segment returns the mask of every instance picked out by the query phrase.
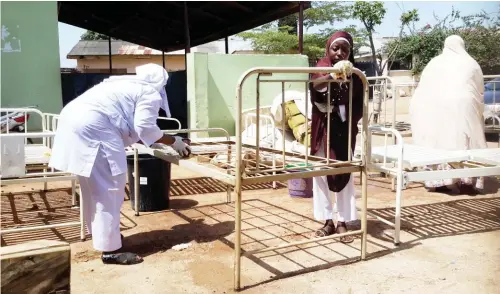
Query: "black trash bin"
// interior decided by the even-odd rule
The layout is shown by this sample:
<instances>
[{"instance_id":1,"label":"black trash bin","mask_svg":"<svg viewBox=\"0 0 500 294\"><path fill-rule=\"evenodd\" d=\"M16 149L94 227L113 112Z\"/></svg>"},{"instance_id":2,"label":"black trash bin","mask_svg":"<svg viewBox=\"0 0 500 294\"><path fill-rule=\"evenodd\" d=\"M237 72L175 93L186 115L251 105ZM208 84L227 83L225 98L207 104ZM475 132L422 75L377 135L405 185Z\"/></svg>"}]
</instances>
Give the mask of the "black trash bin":
<instances>
[{"instance_id":1,"label":"black trash bin","mask_svg":"<svg viewBox=\"0 0 500 294\"><path fill-rule=\"evenodd\" d=\"M139 180L140 184L139 193L139 212L144 212L159 211L169 209L169 193L171 173L171 164L168 162L160 159L148 154L139 154L138 157ZM127 156L129 190L132 209L135 210L135 179L133 175L134 169L134 155Z\"/></svg>"}]
</instances>

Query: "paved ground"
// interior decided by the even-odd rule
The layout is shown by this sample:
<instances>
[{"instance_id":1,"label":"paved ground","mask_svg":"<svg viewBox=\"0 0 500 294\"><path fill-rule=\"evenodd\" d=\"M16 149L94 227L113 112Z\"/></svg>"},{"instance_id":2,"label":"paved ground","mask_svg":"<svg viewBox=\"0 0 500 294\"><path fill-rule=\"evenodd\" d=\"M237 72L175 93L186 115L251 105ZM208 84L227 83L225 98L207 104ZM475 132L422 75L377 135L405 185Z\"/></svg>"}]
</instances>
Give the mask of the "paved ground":
<instances>
[{"instance_id":1,"label":"paved ground","mask_svg":"<svg viewBox=\"0 0 500 294\"><path fill-rule=\"evenodd\" d=\"M446 195L426 192L420 184L412 184L404 193L402 245L395 247L391 241L392 229L373 218L369 218L368 261L359 261L360 239L347 246L334 241L320 242L257 255L251 258L242 258L242 284L245 293L490 293L498 293L500 268L500 198L499 185L496 181L487 180L485 195L469 196ZM225 204L225 187L221 184L179 168L174 168L171 190L171 210L135 216L127 199L122 210L122 231L125 236L125 247L143 254L146 262L133 266L103 266L99 259L99 253L93 251L91 241L79 242L79 228L68 228L2 235L2 247L35 239L62 239L72 243L72 293L231 293L233 277L234 210L231 204ZM292 199L284 186L274 191L268 184L247 187L243 195L243 249L248 250L311 237L314 230L321 226L312 218L312 199ZM78 210L72 209L68 190L64 183L50 183L48 192L39 193L42 184L2 187L2 228L60 222L78 218ZM374 178L369 181L369 207L373 213L390 217L394 210L394 194L390 189L390 181L383 178ZM183 251L174 251L171 246L188 242L192 246ZM355 230L359 223L353 223L350 228ZM355 184L359 191L359 178Z\"/></svg>"},{"instance_id":2,"label":"paved ground","mask_svg":"<svg viewBox=\"0 0 500 294\"><path fill-rule=\"evenodd\" d=\"M244 258L242 266L242 282L246 293L422 293L497 293L500 283L496 278L500 272L500 249L498 245L500 238L500 196L497 182L488 181L488 194L479 196L451 196L426 192L418 183L405 190L402 244L399 248L392 245L390 237L392 230L374 219L369 218L369 257L367 261L358 261L360 240L347 245L331 241L311 244L258 255L250 259ZM92 250L91 241L78 242L78 227L7 235L2 239L3 246L35 238L64 239L72 242L72 291L78 293L230 293L232 285L233 244L234 238L233 207L224 203L225 197L224 186L184 170L173 169L171 211L142 214L135 218L129 200L125 201L122 212L122 228L127 248L141 253L145 258L145 263L134 266L102 266L97 253ZM274 190L267 185L253 186L244 191L243 236L244 249L248 250L310 237L319 224L312 219L312 199L295 199L288 196L286 187ZM20 194L2 197L2 227L8 226L14 218L8 208L15 207L16 217L32 224L47 220L55 222L77 216L77 211L68 208L71 202L68 192L57 190L43 194L36 193L41 186L33 185L33 194ZM386 215L394 209L394 193L390 192L388 179L377 178L369 182L369 207L378 214ZM183 251L175 251L170 247L182 243L192 243L191 247Z\"/></svg>"}]
</instances>

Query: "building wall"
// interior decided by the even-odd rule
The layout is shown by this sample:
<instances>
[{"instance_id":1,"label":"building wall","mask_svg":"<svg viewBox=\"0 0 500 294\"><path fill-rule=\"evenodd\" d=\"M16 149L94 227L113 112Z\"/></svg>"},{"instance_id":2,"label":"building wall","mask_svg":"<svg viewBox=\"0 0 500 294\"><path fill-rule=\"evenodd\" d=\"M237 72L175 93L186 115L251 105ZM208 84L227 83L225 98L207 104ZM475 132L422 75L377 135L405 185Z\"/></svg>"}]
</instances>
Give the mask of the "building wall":
<instances>
[{"instance_id":1,"label":"building wall","mask_svg":"<svg viewBox=\"0 0 500 294\"><path fill-rule=\"evenodd\" d=\"M148 63L154 63L163 66L162 56L157 55L146 57L142 57L138 58L133 56L124 56L116 55L112 57L112 68L120 73L135 73L135 67ZM77 59L77 68L85 72L109 72L109 60L108 56L95 56L93 57L86 57L83 59ZM184 55L165 55L165 65L168 72L185 70L185 60Z\"/></svg>"},{"instance_id":2,"label":"building wall","mask_svg":"<svg viewBox=\"0 0 500 294\"><path fill-rule=\"evenodd\" d=\"M238 81L244 72L254 67L308 67L308 61L307 56L293 55L261 55L257 54L245 55L233 55L193 53L187 56L188 109L189 127L196 128L219 127L229 131L231 135L235 135L236 99L236 89ZM256 108L256 75L251 75L243 85L242 99L243 109ZM270 105L275 97L281 93L281 83L260 83L260 106ZM279 74L272 77L267 77L263 79L296 78L307 78L307 74L292 75ZM285 83L285 90L291 89L305 91L305 83ZM207 133L199 133L198 137L206 137ZM214 133L209 136L222 136Z\"/></svg>"},{"instance_id":3,"label":"building wall","mask_svg":"<svg viewBox=\"0 0 500 294\"><path fill-rule=\"evenodd\" d=\"M60 72L57 2L22 2L1 2L1 14L2 34L5 38L5 27L10 34L1 43L1 107L15 107L36 106L44 112L59 113L62 108ZM34 123L31 117L29 128Z\"/></svg>"}]
</instances>

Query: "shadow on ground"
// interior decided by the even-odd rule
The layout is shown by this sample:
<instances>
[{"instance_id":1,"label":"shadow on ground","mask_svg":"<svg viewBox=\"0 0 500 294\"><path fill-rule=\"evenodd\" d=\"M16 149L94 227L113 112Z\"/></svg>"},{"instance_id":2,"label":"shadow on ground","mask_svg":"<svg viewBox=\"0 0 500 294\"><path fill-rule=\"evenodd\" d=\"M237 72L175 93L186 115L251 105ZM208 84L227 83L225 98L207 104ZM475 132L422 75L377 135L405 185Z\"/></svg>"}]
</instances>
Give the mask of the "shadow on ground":
<instances>
[{"instance_id":1,"label":"shadow on ground","mask_svg":"<svg viewBox=\"0 0 500 294\"><path fill-rule=\"evenodd\" d=\"M375 259L395 252L409 249L419 245L423 239L500 230L500 197L462 199L432 204L408 206L402 209L402 229L413 236L412 240L397 247L392 246L392 236L386 236L385 232L388 226L371 218L368 222L368 232L371 237L368 246L368 260ZM198 201L173 197L171 203L172 208L169 212L178 218L183 223L174 225L164 230L153 229L149 231L132 234L125 238L124 248L146 256L168 250L177 244L190 242L203 243L219 241L234 249L234 204L221 204L197 206ZM242 225L241 246L243 251L249 251L291 242L314 238L314 232L323 225L313 219L295 212L258 199L250 199L242 202ZM335 240L321 241L253 255L246 258L271 273L270 279L247 286L245 289L273 281L301 274L330 268L335 266L353 263L360 260L360 238L356 238L352 244L343 244ZM31 225L61 221L68 221L68 217L78 219L79 209L71 209L71 196L67 194L49 198L45 193L36 194L2 196L2 228L20 225ZM70 242L79 239L79 227L62 228L2 236L2 245L20 242L27 239L58 239ZM195 184L189 181L179 180L175 185L184 187L178 195L185 193L210 193L226 191L226 185L215 185L199 178L198 187L192 188ZM389 219L394 217L394 208L370 209L373 214ZM76 254L76 261L83 261L98 258L100 253L86 252ZM130 229L137 226L133 219L123 214L124 229ZM359 229L359 223L348 228L352 230ZM131 205L127 202L123 205Z\"/></svg>"}]
</instances>

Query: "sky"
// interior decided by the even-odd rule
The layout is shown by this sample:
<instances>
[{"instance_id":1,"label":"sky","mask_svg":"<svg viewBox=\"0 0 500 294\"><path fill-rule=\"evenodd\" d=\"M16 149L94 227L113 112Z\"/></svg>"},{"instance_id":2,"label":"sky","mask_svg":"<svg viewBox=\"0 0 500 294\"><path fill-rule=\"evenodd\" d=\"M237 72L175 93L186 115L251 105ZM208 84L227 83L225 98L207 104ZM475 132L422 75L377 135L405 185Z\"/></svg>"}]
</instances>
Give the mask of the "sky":
<instances>
[{"instance_id":1,"label":"sky","mask_svg":"<svg viewBox=\"0 0 500 294\"><path fill-rule=\"evenodd\" d=\"M417 28L436 23L434 14L441 18L443 18L451 13L453 7L464 15L479 13L483 10L487 12L493 14L498 12L499 2L495 1L482 2L480 1L440 1L436 2L432 1L385 1L384 5L386 9L386 15L381 25L376 27L377 37L394 37L398 35L399 31L399 19L402 12L417 9L419 12L420 20L416 25ZM76 61L66 59L66 56L73 47L79 41L80 37L86 30L62 23L59 23L59 46L61 67L76 67ZM360 21L350 20L338 24L339 28L345 27L353 24L361 27ZM322 27L318 27L310 30L310 32L314 32Z\"/></svg>"}]
</instances>

